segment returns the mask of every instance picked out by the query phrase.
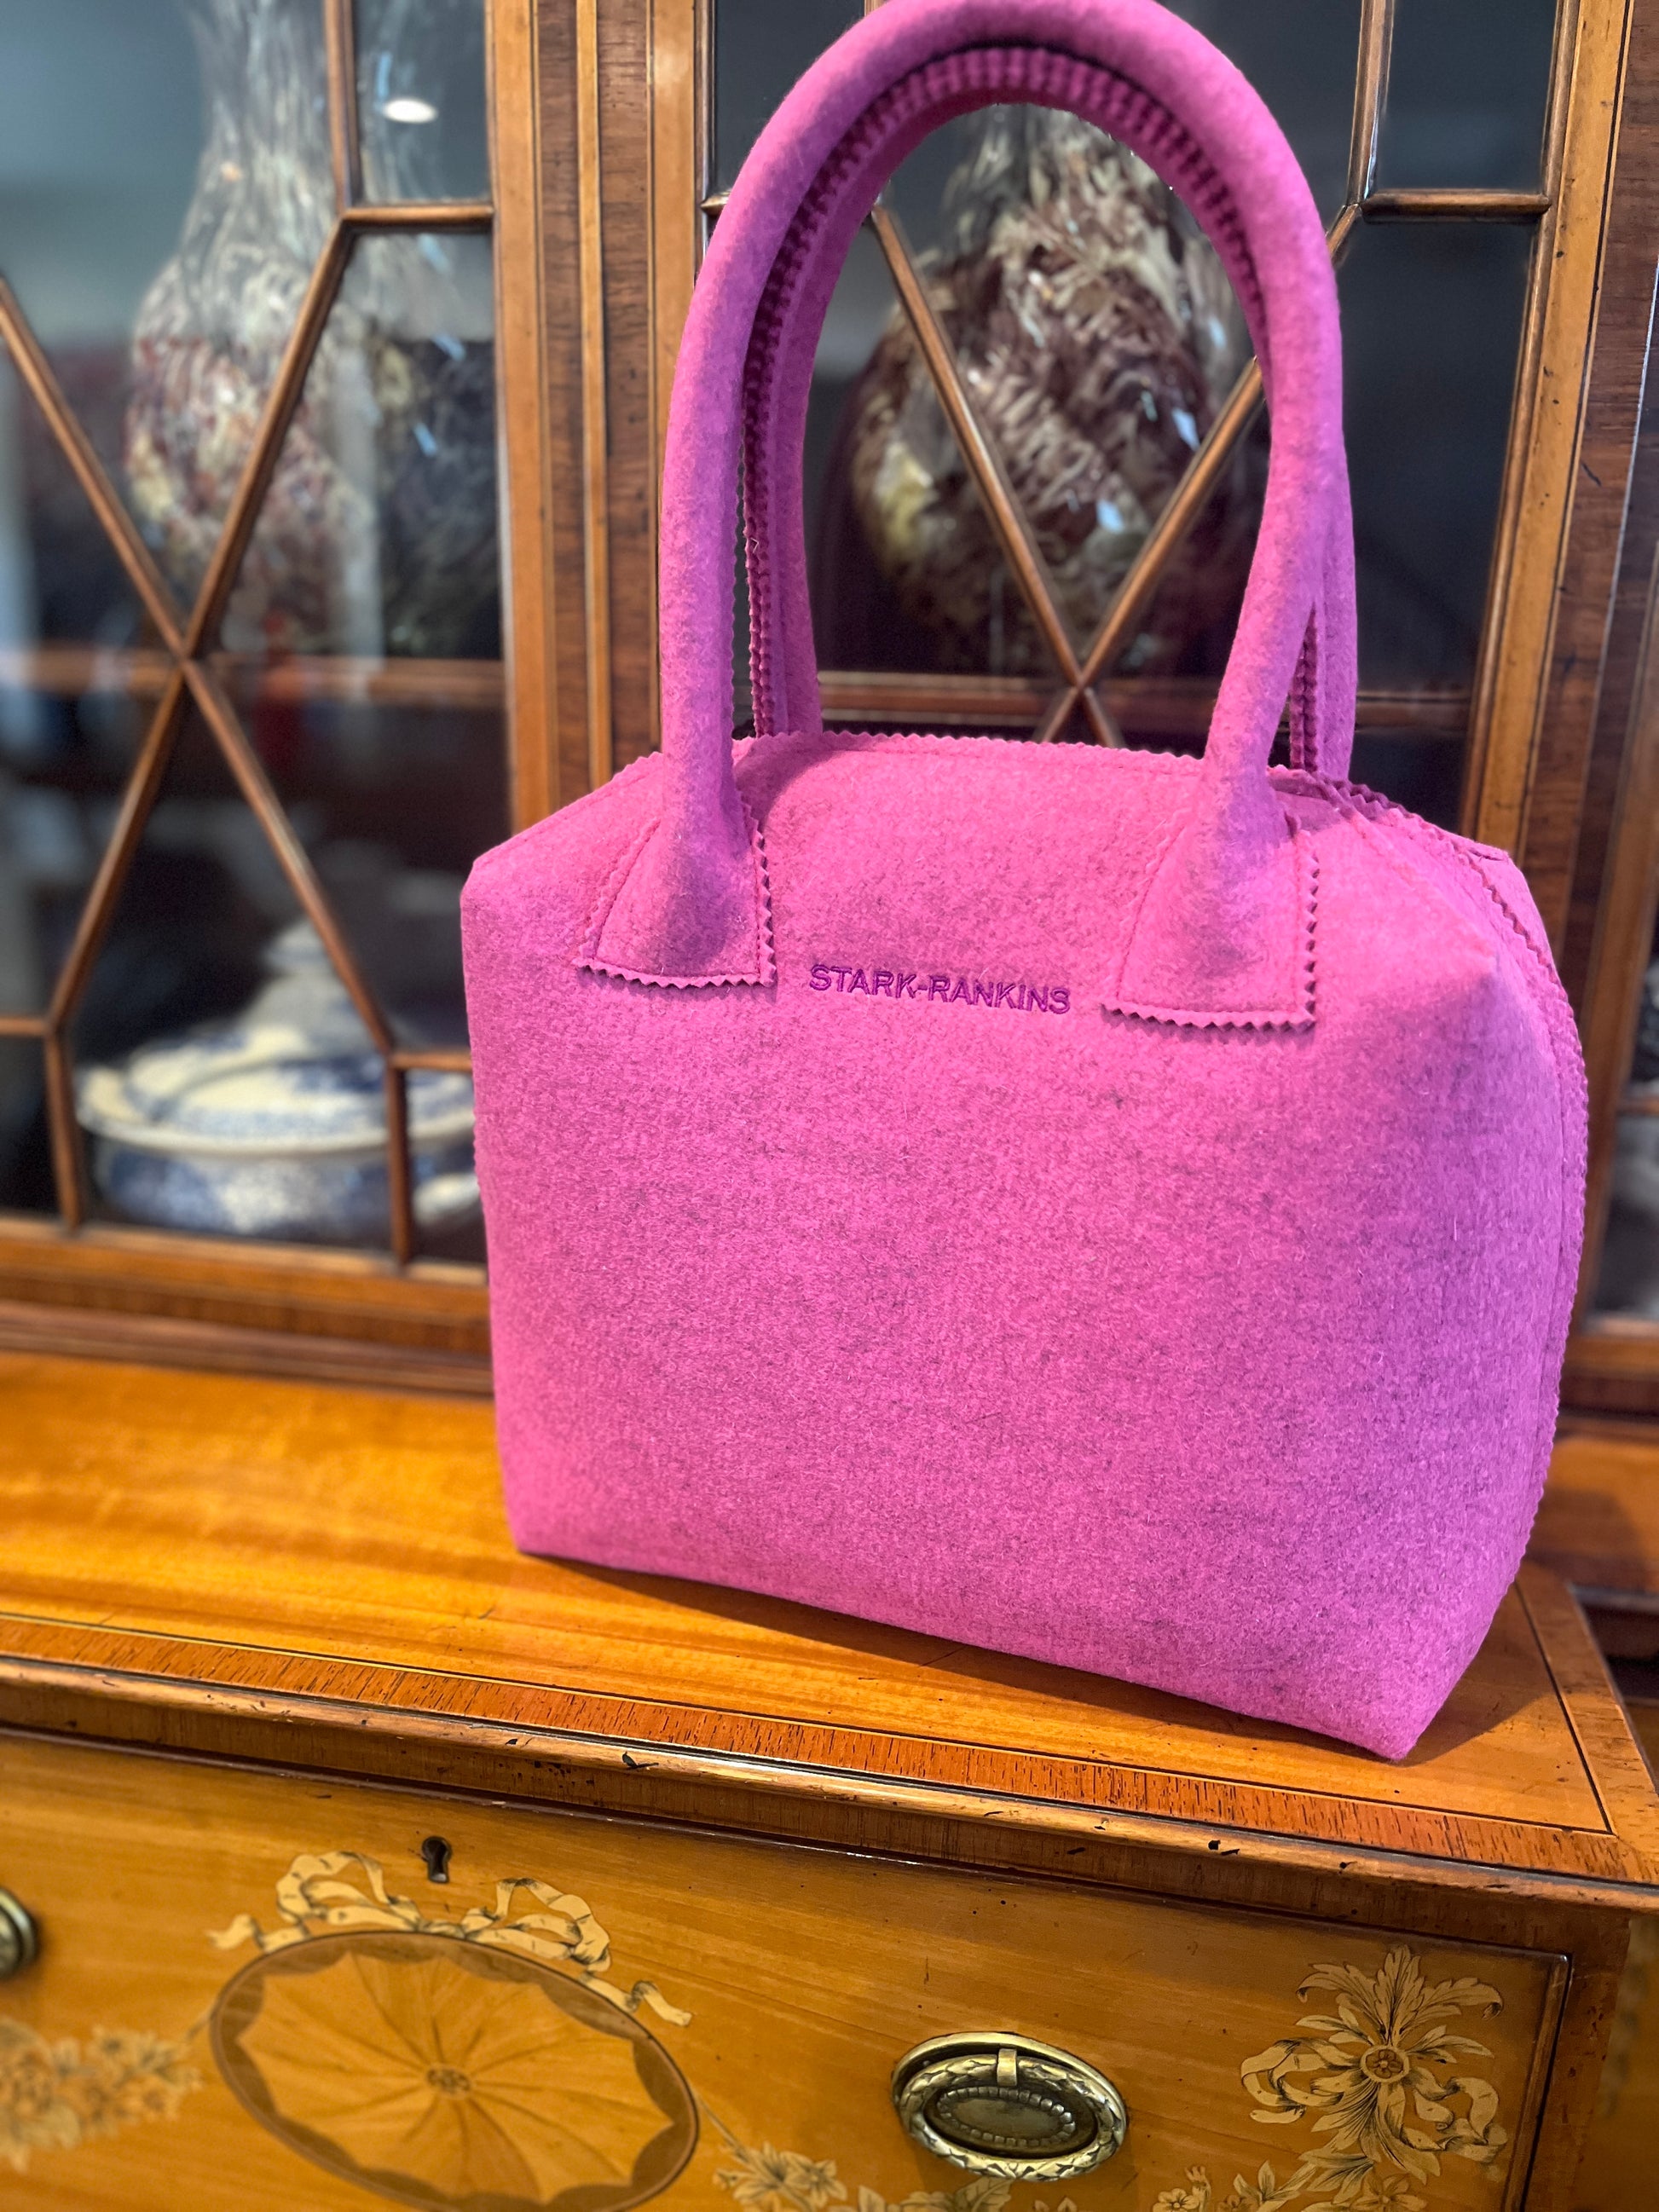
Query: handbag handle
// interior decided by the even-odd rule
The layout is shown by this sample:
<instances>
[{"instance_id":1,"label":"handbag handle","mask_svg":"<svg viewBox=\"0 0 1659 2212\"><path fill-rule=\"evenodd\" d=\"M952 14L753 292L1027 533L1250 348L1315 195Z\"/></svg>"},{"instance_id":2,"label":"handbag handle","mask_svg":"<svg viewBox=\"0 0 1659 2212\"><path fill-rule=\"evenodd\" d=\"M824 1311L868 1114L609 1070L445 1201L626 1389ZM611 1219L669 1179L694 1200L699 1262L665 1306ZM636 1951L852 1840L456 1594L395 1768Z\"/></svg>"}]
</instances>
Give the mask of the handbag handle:
<instances>
[{"instance_id":1,"label":"handbag handle","mask_svg":"<svg viewBox=\"0 0 1659 2212\"><path fill-rule=\"evenodd\" d=\"M1237 632L1187 810L1153 873L1107 1005L1198 1023L1305 1019L1297 960L1283 945L1291 830L1266 772L1273 738L1319 602L1334 523L1346 519L1335 292L1321 223L1295 160L1258 96L1206 40L1151 0L904 0L857 23L800 81L761 135L717 226L684 328L671 410L662 504L660 599L663 736L659 815L607 889L578 956L583 966L635 981L691 986L773 980L763 840L736 788L731 746L733 533L746 361L769 282L811 194L843 164L872 198L880 182L861 150L880 138L888 111L915 103L903 130L921 136L945 117L1002 96L1020 55L1027 95L1072 106L1076 63L1091 63L1118 88L1106 126L1176 184L1224 252L1262 360L1272 364L1274 431L1260 536ZM1346 681L1335 623L1313 678L1321 688ZM1302 926L1302 902L1292 890L1291 927ZM1182 118L1202 118L1201 147ZM889 132L883 160L904 146ZM1009 57L988 68L985 47Z\"/></svg>"},{"instance_id":2,"label":"handbag handle","mask_svg":"<svg viewBox=\"0 0 1659 2212\"><path fill-rule=\"evenodd\" d=\"M903 98L877 100L804 203L775 259L759 307L744 368L743 490L753 724L757 734L817 730L822 721L805 544L801 463L817 343L848 249L882 184L942 116L928 96L945 90L948 112L963 112L993 97L1038 99L1118 125L1127 119L1135 88L1095 65L1034 55L1032 49L989 47L933 65L913 77ZM1346 514L1346 463L1341 465L1342 525L1329 531L1319 592L1291 692L1291 763L1338 780L1346 775L1353 732L1353 679L1357 653L1352 537ZM1259 298L1249 264L1238 262L1237 232L1226 225L1214 242L1235 291L1252 290L1252 335L1261 339L1264 387L1272 386ZM1167 143L1161 165L1170 181L1193 178L1197 149Z\"/></svg>"}]
</instances>

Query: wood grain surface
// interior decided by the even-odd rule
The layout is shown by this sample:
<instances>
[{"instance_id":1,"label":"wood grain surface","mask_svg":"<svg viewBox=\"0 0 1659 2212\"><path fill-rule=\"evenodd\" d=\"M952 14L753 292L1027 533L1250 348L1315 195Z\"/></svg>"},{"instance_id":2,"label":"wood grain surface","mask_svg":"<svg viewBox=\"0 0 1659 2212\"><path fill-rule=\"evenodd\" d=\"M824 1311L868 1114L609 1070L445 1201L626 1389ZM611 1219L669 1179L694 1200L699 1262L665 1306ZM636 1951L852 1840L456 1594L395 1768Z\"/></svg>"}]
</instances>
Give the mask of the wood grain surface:
<instances>
[{"instance_id":1,"label":"wood grain surface","mask_svg":"<svg viewBox=\"0 0 1659 2212\"><path fill-rule=\"evenodd\" d=\"M1659 1808L1645 1765L1577 1609L1541 1571L1508 1599L1483 1652L1418 1752L1401 1765L1153 1692L735 1593L527 1559L512 1551L501 1516L489 1408L473 1403L11 1356L0 1360L0 1513L8 1534L0 1570L0 1717L57 1725L27 1701L29 1682L100 1676L109 1693L158 1708L202 1686L335 1711L341 1724L464 1723L665 1749L1154 1819L1176 1820L1605 1882L1643 1880L1659 1858Z\"/></svg>"},{"instance_id":2,"label":"wood grain surface","mask_svg":"<svg viewBox=\"0 0 1659 2212\"><path fill-rule=\"evenodd\" d=\"M939 2207L942 2212L1034 2212L1063 2193L1078 2212L1166 2212L1198 2168L1221 2199L1270 2161L1287 2212L1322 2198L1320 2118L1357 2115L1397 2051L1428 2072L1444 2096L1425 2135L1434 2212L1507 2212L1522 2203L1568 1966L1549 1952L1404 1939L1386 1928L1323 1924L562 1814L481 1805L16 1740L1 1742L0 1874L40 1917L40 1962L0 1992L0 2090L27 2064L58 2076L60 2124L5 2173L4 2202L33 2212L204 2212L234 2174L237 2212L348 2212L371 2198L349 2169L374 2150L380 2193L399 2202L529 2210L568 2184L595 2188L589 2212L629 2203L628 2162L658 2129L687 2162L662 2188L666 2205L887 2212L918 2191L956 2191L969 2177L909 2142L893 2116L887 2083L895 2060L923 2038L990 2025L1073 2051L1115 2081L1131 2115L1123 2149L1061 2191L1027 2185ZM1322 2063L1301 2118L1269 2077L1274 2060L1340 2004L1351 2014L1352 2077L1334 2083ZM660 2110L641 2092L623 2028L658 2069ZM0 2094L0 2154L20 2108ZM1405 2169L1374 2153L1375 2179L1400 2182ZM428 1878L436 1831L446 1882ZM1444 2033L1473 2039L1435 2056Z\"/></svg>"},{"instance_id":3,"label":"wood grain surface","mask_svg":"<svg viewBox=\"0 0 1659 2212\"><path fill-rule=\"evenodd\" d=\"M1650 1423L1570 1416L1564 1420L1532 1543L1532 1553L1582 1589L1632 1597L1659 1596L1659 1433Z\"/></svg>"},{"instance_id":4,"label":"wood grain surface","mask_svg":"<svg viewBox=\"0 0 1659 2212\"><path fill-rule=\"evenodd\" d=\"M1574 2212L1631 2212L1659 2201L1659 1926L1642 1925L1633 1934L1629 1960L1621 1985L1588 2142L1572 2196Z\"/></svg>"}]
</instances>

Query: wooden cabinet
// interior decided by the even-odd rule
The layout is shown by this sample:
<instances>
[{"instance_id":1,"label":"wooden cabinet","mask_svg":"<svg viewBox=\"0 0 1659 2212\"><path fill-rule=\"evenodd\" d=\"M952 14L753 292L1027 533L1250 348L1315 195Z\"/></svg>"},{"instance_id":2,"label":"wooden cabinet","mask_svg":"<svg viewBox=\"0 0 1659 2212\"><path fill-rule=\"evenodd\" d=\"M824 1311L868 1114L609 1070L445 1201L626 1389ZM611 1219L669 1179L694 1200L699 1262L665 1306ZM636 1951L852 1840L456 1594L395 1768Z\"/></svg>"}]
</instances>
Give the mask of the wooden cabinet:
<instances>
[{"instance_id":1,"label":"wooden cabinet","mask_svg":"<svg viewBox=\"0 0 1659 2212\"><path fill-rule=\"evenodd\" d=\"M1651 1778L1577 1606L1548 1564L1528 1574L1429 1743L1401 1768L1130 1690L753 1601L515 1559L501 1525L487 1407L487 1299L467 1155L470 1100L454 898L476 851L597 785L657 739L656 490L676 346L704 240L758 122L860 0L213 0L159 9L142 52L118 0L21 10L40 59L7 140L27 190L0 196L0 1873L41 1917L40 1960L0 1993L0 2154L19 2203L199 2209L398 2201L596 2212L656 2193L764 2212L1631 2212L1643 2186L1658 1822ZM1360 536L1359 775L1522 860L1585 1022L1595 1121L1590 1232L1568 1395L1582 1414L1659 1413L1659 1322L1607 1289L1620 1145L1659 1119L1632 1085L1659 870L1653 427L1646 398L1659 161L1656 0L1364 0L1314 7L1182 0L1264 87L1314 179L1343 288ZM860 237L820 350L806 461L827 718L1191 749L1202 742L1255 514L1260 383L1218 291L1212 343L1164 337L1105 415L1045 390L1056 434L1135 460L1076 498L1011 427L1033 384L1017 332L967 313L968 274L1003 301L1071 143L1000 123L922 148ZM892 2061L931 2034L989 2027L1067 2049L1120 2083L1130 2118L1123 2149L1074 2184L1000 2197L908 2143L887 2094ZM252 1182L160 1165L118 1119L135 1054L179 1052L280 1001L341 1106L329 1182L253 1145ZM1544 1543L1560 1574L1645 1619L1659 1568L1565 1439ZM530 2024L494 2107L439 2033L448 2008ZM905 565L872 483L879 458L926 494L928 559ZM1086 191L1113 193L1205 277L1202 249L1097 147ZM1653 1464L1650 1431L1613 1424L1593 1447L1629 1459L1628 1505ZM1010 222L993 254L973 176L1000 178Z\"/></svg>"},{"instance_id":2,"label":"wooden cabinet","mask_svg":"<svg viewBox=\"0 0 1659 2212\"><path fill-rule=\"evenodd\" d=\"M924 2039L975 2027L1026 2035L1092 2063L1118 2087L1129 2116L1122 2148L1064 2190L1078 2208L1166 2205L1272 2166L1285 2203L1315 2201L1334 2185L1345 2130L1379 2182L1418 2156L1439 2206L1477 2208L1516 2202L1533 2151L1570 1972L1563 1955L1216 1906L982 1869L959 1870L555 1810L478 1802L15 1739L4 1742L0 1868L24 1887L46 1939L39 1967L0 1996L0 2110L27 2073L47 2102L0 2143L27 2154L8 2201L137 2211L210 2203L216 2175L236 2172L239 2208L351 2208L370 2190L410 2204L544 2204L576 2190L597 2212L659 2196L665 2207L777 2201L818 2208L960 2189L964 2205L1008 2203L1014 2184L969 2178L906 2138L889 2094L894 2063ZM1437 2109L1420 2152L1389 2128L1379 2103L1396 2073ZM1306 2104L1309 2054L1335 2039Z\"/></svg>"},{"instance_id":3,"label":"wooden cabinet","mask_svg":"<svg viewBox=\"0 0 1659 2212\"><path fill-rule=\"evenodd\" d=\"M742 1595L517 1557L501 1522L487 1409L462 1401L11 1358L1 1361L0 1881L38 1917L40 1958L0 1990L0 2142L19 2203L210 2212L229 2171L248 2206L619 2204L650 2197L791 2212L894 2204L1195 2212L1350 2203L1462 2212L1577 2212L1572 2182L1632 1942L1659 1897L1659 1797L1581 1614L1553 1573L1528 1568L1446 1712L1401 1765L1133 1688ZM893 2113L892 2066L928 2038L979 2030L1058 2047L1116 2084L1129 2119L1116 2155L1062 2184L1001 2183L917 2147Z\"/></svg>"}]
</instances>

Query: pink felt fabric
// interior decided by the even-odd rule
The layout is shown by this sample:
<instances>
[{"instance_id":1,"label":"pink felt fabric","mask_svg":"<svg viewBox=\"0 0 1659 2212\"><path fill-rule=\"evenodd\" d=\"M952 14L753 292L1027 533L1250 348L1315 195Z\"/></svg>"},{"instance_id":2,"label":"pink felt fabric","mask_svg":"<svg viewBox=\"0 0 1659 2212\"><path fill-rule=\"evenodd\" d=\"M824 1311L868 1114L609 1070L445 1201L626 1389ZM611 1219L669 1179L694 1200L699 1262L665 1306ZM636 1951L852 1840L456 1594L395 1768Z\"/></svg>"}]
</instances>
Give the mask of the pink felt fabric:
<instances>
[{"instance_id":1,"label":"pink felt fabric","mask_svg":"<svg viewBox=\"0 0 1659 2212\"><path fill-rule=\"evenodd\" d=\"M1545 1472L1581 1227L1584 1111L1577 1042L1537 919L1513 865L1340 781L1352 716L1352 611L1334 290L1316 216L1279 132L1236 71L1152 0L907 0L865 20L805 78L761 140L719 225L682 349L665 477L662 568L664 752L480 860L463 908L507 1503L526 1549L742 1586L1141 1681L1403 1756L1476 1650L1522 1553ZM762 653L774 723L811 701L794 468L805 360L845 226L924 116L1011 91L1084 103L1170 174L1219 236L1270 368L1274 450L1261 546L1204 759L969 739L825 736L815 722L729 744L731 567L740 440L750 453L751 550L770 596ZM1302 764L1269 771L1273 729L1294 684Z\"/></svg>"}]
</instances>

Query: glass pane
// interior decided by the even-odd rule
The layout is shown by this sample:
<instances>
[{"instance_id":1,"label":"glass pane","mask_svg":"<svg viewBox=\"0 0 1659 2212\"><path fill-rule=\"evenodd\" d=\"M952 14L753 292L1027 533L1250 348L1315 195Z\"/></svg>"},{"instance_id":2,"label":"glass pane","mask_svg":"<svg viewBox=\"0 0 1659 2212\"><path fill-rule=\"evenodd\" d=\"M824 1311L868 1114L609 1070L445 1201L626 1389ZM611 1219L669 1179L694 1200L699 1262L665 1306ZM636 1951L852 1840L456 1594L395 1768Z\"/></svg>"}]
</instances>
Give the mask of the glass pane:
<instances>
[{"instance_id":1,"label":"glass pane","mask_svg":"<svg viewBox=\"0 0 1659 2212\"><path fill-rule=\"evenodd\" d=\"M475 200L489 198L483 0L356 0L361 159L365 196L377 201Z\"/></svg>"},{"instance_id":2,"label":"glass pane","mask_svg":"<svg viewBox=\"0 0 1659 2212\"><path fill-rule=\"evenodd\" d=\"M807 426L805 501L816 641L821 666L843 669L1014 672L1052 667L1049 656L1003 560L985 507L956 441L875 238L860 233L830 306L817 356Z\"/></svg>"},{"instance_id":3,"label":"glass pane","mask_svg":"<svg viewBox=\"0 0 1659 2212\"><path fill-rule=\"evenodd\" d=\"M315 671L291 664L264 672L249 667L235 679L245 723L310 854L357 957L402 1042L409 1046L460 1044L466 1039L458 923L460 889L475 857L508 835L504 709L495 671L444 692L442 676L422 677L397 696L328 697L320 687L337 679L331 664Z\"/></svg>"},{"instance_id":4,"label":"glass pane","mask_svg":"<svg viewBox=\"0 0 1659 2212\"><path fill-rule=\"evenodd\" d=\"M1659 1322L1659 945L1644 975L1630 1080L1624 1095L1625 1110L1619 1115L1611 1177L1610 1206L1595 1305L1601 1310Z\"/></svg>"},{"instance_id":5,"label":"glass pane","mask_svg":"<svg viewBox=\"0 0 1659 2212\"><path fill-rule=\"evenodd\" d=\"M1175 9L1212 40L1246 73L1278 118L1309 175L1322 212L1328 217L1341 202L1346 165L1358 44L1359 0L1279 0L1268 9L1257 0L1175 0ZM801 73L862 11L859 0L810 0L789 8L771 0L714 0L715 184L729 185L763 125Z\"/></svg>"},{"instance_id":6,"label":"glass pane","mask_svg":"<svg viewBox=\"0 0 1659 2212\"><path fill-rule=\"evenodd\" d=\"M1072 115L1021 105L984 109L932 136L894 179L889 195L913 242L934 306L953 341L962 374L1048 562L1060 606L1079 647L1091 635L1249 356L1242 314L1215 254L1182 204L1141 161ZM1218 613L1242 578L1245 544L1208 532L1177 559L1189 582L1182 629L1143 665L1155 667Z\"/></svg>"},{"instance_id":7,"label":"glass pane","mask_svg":"<svg viewBox=\"0 0 1659 2212\"><path fill-rule=\"evenodd\" d=\"M155 635L115 553L48 425L3 349L0 347L0 651L10 672L23 680L39 671L38 646L64 640L104 648L149 643Z\"/></svg>"},{"instance_id":8,"label":"glass pane","mask_svg":"<svg viewBox=\"0 0 1659 2212\"><path fill-rule=\"evenodd\" d=\"M1553 0L1463 0L1451 8L1440 0L1398 0L1388 97L1379 152L1378 183L1393 187L1453 186L1537 189L1555 16Z\"/></svg>"},{"instance_id":9,"label":"glass pane","mask_svg":"<svg viewBox=\"0 0 1659 2212\"><path fill-rule=\"evenodd\" d=\"M1170 0L1174 9L1218 46L1249 79L1278 119L1306 173L1322 216L1329 222L1344 198L1358 52L1360 0Z\"/></svg>"},{"instance_id":10,"label":"glass pane","mask_svg":"<svg viewBox=\"0 0 1659 2212\"><path fill-rule=\"evenodd\" d=\"M454 1108L458 1125L465 1113L465 1130L434 1147L416 1148L413 1202L416 1252L419 1257L483 1267L487 1257L483 1212L471 1145L471 1086L466 1077L416 1072L409 1078L410 1110L427 1118Z\"/></svg>"},{"instance_id":11,"label":"glass pane","mask_svg":"<svg viewBox=\"0 0 1659 2212\"><path fill-rule=\"evenodd\" d=\"M5 356L0 353L0 1012L40 1012L57 976L149 709L165 679L167 662L148 646L150 634L110 545L42 416Z\"/></svg>"},{"instance_id":12,"label":"glass pane","mask_svg":"<svg viewBox=\"0 0 1659 2212\"><path fill-rule=\"evenodd\" d=\"M259 823L240 797L210 734L194 717L187 720L74 1024L78 1097L97 1203L110 1216L197 1233L354 1244L386 1243L385 1124L379 1059L294 897Z\"/></svg>"},{"instance_id":13,"label":"glass pane","mask_svg":"<svg viewBox=\"0 0 1659 2212\"><path fill-rule=\"evenodd\" d=\"M501 649L495 465L491 258L489 237L464 234L370 236L358 242L291 426L222 624L222 642L234 652L497 658Z\"/></svg>"},{"instance_id":14,"label":"glass pane","mask_svg":"<svg viewBox=\"0 0 1659 2212\"><path fill-rule=\"evenodd\" d=\"M793 4L780 4L780 0L714 0L714 183L718 188L728 187L767 119L810 64L864 12L860 0L793 0Z\"/></svg>"},{"instance_id":15,"label":"glass pane","mask_svg":"<svg viewBox=\"0 0 1659 2212\"><path fill-rule=\"evenodd\" d=\"M1117 665L1116 680L1126 690L1119 717L1127 739L1159 750L1194 752L1202 747L1218 685L1231 652L1259 523L1270 448L1267 420L1259 410L1218 487L1166 571Z\"/></svg>"},{"instance_id":16,"label":"glass pane","mask_svg":"<svg viewBox=\"0 0 1659 2212\"><path fill-rule=\"evenodd\" d=\"M9 14L6 69L0 80L0 260L93 441L176 587L194 589L247 453L258 411L332 216L320 17L314 0L65 0Z\"/></svg>"},{"instance_id":17,"label":"glass pane","mask_svg":"<svg viewBox=\"0 0 1659 2212\"><path fill-rule=\"evenodd\" d=\"M1423 818L1453 830L1458 830L1464 762L1462 740L1415 731L1396 732L1365 728L1355 738L1351 774L1352 780L1395 800Z\"/></svg>"},{"instance_id":18,"label":"glass pane","mask_svg":"<svg viewBox=\"0 0 1659 2212\"><path fill-rule=\"evenodd\" d=\"M113 823L120 793L154 702L112 691L82 690L71 664L58 690L0 681L0 1013L41 1012L61 969L90 883Z\"/></svg>"},{"instance_id":19,"label":"glass pane","mask_svg":"<svg viewBox=\"0 0 1659 2212\"><path fill-rule=\"evenodd\" d=\"M43 1052L37 1041L0 1037L0 1212L54 1212L56 1206L45 1103Z\"/></svg>"},{"instance_id":20,"label":"glass pane","mask_svg":"<svg viewBox=\"0 0 1659 2212\"><path fill-rule=\"evenodd\" d=\"M1340 270L1345 341L1346 441L1353 484L1358 575L1361 685L1382 688L1471 681L1482 623L1506 443L1532 234L1528 228L1468 224L1365 227Z\"/></svg>"}]
</instances>

